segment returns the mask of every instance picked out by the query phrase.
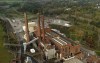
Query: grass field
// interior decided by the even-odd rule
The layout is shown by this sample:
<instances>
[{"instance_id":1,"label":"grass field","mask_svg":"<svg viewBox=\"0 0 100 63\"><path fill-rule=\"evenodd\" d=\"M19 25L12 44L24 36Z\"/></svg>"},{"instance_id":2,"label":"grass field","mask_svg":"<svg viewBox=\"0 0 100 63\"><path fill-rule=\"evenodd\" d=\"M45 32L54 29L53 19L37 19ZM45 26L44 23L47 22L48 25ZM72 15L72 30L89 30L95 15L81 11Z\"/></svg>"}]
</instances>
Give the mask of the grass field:
<instances>
[{"instance_id":1,"label":"grass field","mask_svg":"<svg viewBox=\"0 0 100 63\"><path fill-rule=\"evenodd\" d=\"M3 28L0 24L0 63L9 63L9 62L13 57L9 52L8 54L8 50L3 46L4 38L5 37L3 37L5 33L4 34Z\"/></svg>"}]
</instances>

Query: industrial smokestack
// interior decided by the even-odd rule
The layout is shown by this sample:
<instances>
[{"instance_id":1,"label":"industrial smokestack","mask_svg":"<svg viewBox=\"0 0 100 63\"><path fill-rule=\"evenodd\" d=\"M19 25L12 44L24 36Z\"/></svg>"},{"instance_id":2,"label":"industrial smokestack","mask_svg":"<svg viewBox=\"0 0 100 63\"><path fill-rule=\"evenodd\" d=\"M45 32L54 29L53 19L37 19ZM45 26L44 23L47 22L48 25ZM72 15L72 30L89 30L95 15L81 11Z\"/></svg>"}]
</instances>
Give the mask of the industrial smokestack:
<instances>
[{"instance_id":1,"label":"industrial smokestack","mask_svg":"<svg viewBox=\"0 0 100 63\"><path fill-rule=\"evenodd\" d=\"M39 47L40 47L41 37L41 28L40 24L41 26L40 21L40 14L38 14L38 32L37 30L39 39L38 46Z\"/></svg>"},{"instance_id":2,"label":"industrial smokestack","mask_svg":"<svg viewBox=\"0 0 100 63\"><path fill-rule=\"evenodd\" d=\"M40 21L40 13L38 16L38 36L41 37L41 27L40 24L41 26Z\"/></svg>"},{"instance_id":3,"label":"industrial smokestack","mask_svg":"<svg viewBox=\"0 0 100 63\"><path fill-rule=\"evenodd\" d=\"M43 38L43 42L45 39L45 34L44 23L44 16L42 14L42 30Z\"/></svg>"},{"instance_id":4,"label":"industrial smokestack","mask_svg":"<svg viewBox=\"0 0 100 63\"><path fill-rule=\"evenodd\" d=\"M27 40L25 41L29 42L30 41L29 34L28 23L27 15L28 14L24 13L25 23L25 32Z\"/></svg>"}]
</instances>

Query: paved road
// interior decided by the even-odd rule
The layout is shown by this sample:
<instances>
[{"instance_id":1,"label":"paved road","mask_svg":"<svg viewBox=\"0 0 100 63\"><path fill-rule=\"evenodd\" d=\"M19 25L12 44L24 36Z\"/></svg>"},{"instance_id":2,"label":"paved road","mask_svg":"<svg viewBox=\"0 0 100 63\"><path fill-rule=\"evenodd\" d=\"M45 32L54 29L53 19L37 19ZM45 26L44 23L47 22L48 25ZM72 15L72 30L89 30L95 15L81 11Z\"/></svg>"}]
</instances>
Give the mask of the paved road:
<instances>
[{"instance_id":1,"label":"paved road","mask_svg":"<svg viewBox=\"0 0 100 63\"><path fill-rule=\"evenodd\" d=\"M71 26L69 21L65 21L60 19L49 19L46 21L50 24L54 24L64 26L68 27L72 26L72 24Z\"/></svg>"},{"instance_id":2,"label":"paved road","mask_svg":"<svg viewBox=\"0 0 100 63\"><path fill-rule=\"evenodd\" d=\"M5 18L8 20L12 27L14 31L14 32L16 35L18 39L18 41L22 41L23 39L23 35L22 34L23 30L22 27L23 25L21 21L20 20L20 19L15 18L17 19L13 19Z\"/></svg>"},{"instance_id":3,"label":"paved road","mask_svg":"<svg viewBox=\"0 0 100 63\"><path fill-rule=\"evenodd\" d=\"M9 19L7 18L10 23L12 26L15 32L22 32L23 31L22 28L23 24L21 23L20 19Z\"/></svg>"},{"instance_id":4,"label":"paved road","mask_svg":"<svg viewBox=\"0 0 100 63\"><path fill-rule=\"evenodd\" d=\"M46 28L48 25L48 24L52 24L64 26L68 27L73 26L69 24L71 23L68 21L63 20L59 19L53 19L45 18L45 19L44 23ZM37 22L38 22L38 19L34 19L36 20L32 20L30 21Z\"/></svg>"}]
</instances>

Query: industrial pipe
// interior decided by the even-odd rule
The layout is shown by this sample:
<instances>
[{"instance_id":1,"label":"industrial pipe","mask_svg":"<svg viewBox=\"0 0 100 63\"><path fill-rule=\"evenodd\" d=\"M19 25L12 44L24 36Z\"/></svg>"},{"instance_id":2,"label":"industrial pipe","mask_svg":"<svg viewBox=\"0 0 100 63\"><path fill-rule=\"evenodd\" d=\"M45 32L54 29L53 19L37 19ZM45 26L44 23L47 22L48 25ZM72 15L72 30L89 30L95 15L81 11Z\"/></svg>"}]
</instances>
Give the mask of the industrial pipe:
<instances>
[{"instance_id":1,"label":"industrial pipe","mask_svg":"<svg viewBox=\"0 0 100 63\"><path fill-rule=\"evenodd\" d=\"M23 43L24 49L24 53L26 53L26 51L27 45L28 45L36 41L37 40L39 39L37 38L34 39L27 43Z\"/></svg>"}]
</instances>

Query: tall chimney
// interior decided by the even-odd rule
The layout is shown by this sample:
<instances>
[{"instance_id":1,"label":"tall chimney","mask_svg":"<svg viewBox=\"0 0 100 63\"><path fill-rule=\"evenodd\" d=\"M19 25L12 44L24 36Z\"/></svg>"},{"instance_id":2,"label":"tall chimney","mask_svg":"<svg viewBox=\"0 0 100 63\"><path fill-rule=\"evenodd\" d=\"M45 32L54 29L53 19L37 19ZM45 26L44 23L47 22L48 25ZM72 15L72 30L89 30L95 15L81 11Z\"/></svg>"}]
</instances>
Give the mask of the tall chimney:
<instances>
[{"instance_id":1,"label":"tall chimney","mask_svg":"<svg viewBox=\"0 0 100 63\"><path fill-rule=\"evenodd\" d=\"M38 32L37 30L39 39L38 46L39 47L40 47L41 37L41 31L40 20L40 13L38 16Z\"/></svg>"},{"instance_id":2,"label":"tall chimney","mask_svg":"<svg viewBox=\"0 0 100 63\"><path fill-rule=\"evenodd\" d=\"M38 20L38 36L41 37L41 27L40 24L41 26L40 21L40 15L39 13Z\"/></svg>"},{"instance_id":3,"label":"tall chimney","mask_svg":"<svg viewBox=\"0 0 100 63\"><path fill-rule=\"evenodd\" d=\"M42 31L43 35L43 42L45 39L45 34L44 23L44 16L42 14L42 29L43 33Z\"/></svg>"},{"instance_id":4,"label":"tall chimney","mask_svg":"<svg viewBox=\"0 0 100 63\"><path fill-rule=\"evenodd\" d=\"M27 15L28 14L24 13L25 23L25 32L27 40L25 41L29 42L30 41L29 34L28 23Z\"/></svg>"}]
</instances>

